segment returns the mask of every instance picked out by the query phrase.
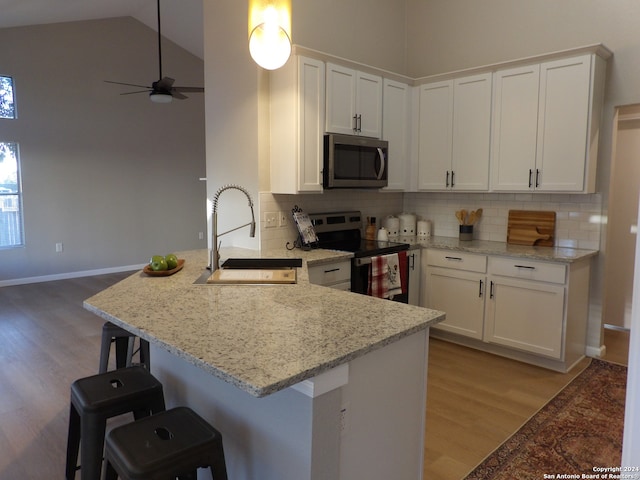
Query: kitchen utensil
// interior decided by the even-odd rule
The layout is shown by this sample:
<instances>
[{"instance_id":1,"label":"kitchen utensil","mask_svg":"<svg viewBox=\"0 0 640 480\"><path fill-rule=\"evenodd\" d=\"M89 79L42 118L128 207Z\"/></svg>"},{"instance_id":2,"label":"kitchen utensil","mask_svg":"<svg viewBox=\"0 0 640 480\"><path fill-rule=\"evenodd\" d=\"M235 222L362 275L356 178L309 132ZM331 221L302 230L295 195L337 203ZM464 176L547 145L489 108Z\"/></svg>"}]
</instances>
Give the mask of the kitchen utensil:
<instances>
[{"instance_id":1,"label":"kitchen utensil","mask_svg":"<svg viewBox=\"0 0 640 480\"><path fill-rule=\"evenodd\" d=\"M477 220L476 215L476 211L471 211L469 214L468 220L467 223L469 225L473 225L476 221Z\"/></svg>"},{"instance_id":2,"label":"kitchen utensil","mask_svg":"<svg viewBox=\"0 0 640 480\"><path fill-rule=\"evenodd\" d=\"M462 222L460 222L464 225L467 224L467 218L468 214L467 210L463 209L460 211Z\"/></svg>"},{"instance_id":3,"label":"kitchen utensil","mask_svg":"<svg viewBox=\"0 0 640 480\"><path fill-rule=\"evenodd\" d=\"M550 211L534 211L510 210L508 216L507 243L511 244L545 246L554 246L554 242L556 218L556 212Z\"/></svg>"},{"instance_id":4,"label":"kitchen utensil","mask_svg":"<svg viewBox=\"0 0 640 480\"><path fill-rule=\"evenodd\" d=\"M460 225L464 224L464 218L462 215L462 211L457 211L456 210L455 215L458 220Z\"/></svg>"},{"instance_id":5,"label":"kitchen utensil","mask_svg":"<svg viewBox=\"0 0 640 480\"><path fill-rule=\"evenodd\" d=\"M509 234L508 243L514 244L529 245L537 245L539 241L545 241L552 240L552 236L549 234L541 234L536 227L529 227L527 228L514 228L510 230Z\"/></svg>"}]
</instances>

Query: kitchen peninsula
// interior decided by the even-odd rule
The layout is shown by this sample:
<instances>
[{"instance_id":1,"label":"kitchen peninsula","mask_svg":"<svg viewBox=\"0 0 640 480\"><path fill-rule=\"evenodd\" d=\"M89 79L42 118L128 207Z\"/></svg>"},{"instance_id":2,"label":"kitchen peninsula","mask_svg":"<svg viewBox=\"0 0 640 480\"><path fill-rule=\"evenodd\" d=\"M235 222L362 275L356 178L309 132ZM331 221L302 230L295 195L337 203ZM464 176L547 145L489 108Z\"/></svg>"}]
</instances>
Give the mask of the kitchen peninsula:
<instances>
[{"instance_id":1,"label":"kitchen peninsula","mask_svg":"<svg viewBox=\"0 0 640 480\"><path fill-rule=\"evenodd\" d=\"M309 284L307 267L349 258L348 253L325 250L304 251L253 252L263 257L303 257L296 285L195 285L208 261L206 250L179 253L186 260L183 270L169 277L149 277L140 271L85 301L85 308L151 342L151 371L163 382L168 405L189 405L222 432L230 478L272 480L422 479L422 466L429 326L444 320L444 313Z\"/></svg>"}]
</instances>

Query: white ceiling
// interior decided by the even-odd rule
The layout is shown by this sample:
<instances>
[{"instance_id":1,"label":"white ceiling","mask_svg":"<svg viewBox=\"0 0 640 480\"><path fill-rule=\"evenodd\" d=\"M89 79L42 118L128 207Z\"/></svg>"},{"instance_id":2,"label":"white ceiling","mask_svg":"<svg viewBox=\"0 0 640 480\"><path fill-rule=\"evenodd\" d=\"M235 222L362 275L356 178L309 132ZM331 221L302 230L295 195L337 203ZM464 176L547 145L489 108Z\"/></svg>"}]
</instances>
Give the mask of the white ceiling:
<instances>
[{"instance_id":1,"label":"white ceiling","mask_svg":"<svg viewBox=\"0 0 640 480\"><path fill-rule=\"evenodd\" d=\"M157 30L157 4L155 0L0 0L0 28L73 21L129 16L133 17L152 28ZM200 58L204 58L203 35L203 7L202 0L161 0L161 27L163 35Z\"/></svg>"}]
</instances>

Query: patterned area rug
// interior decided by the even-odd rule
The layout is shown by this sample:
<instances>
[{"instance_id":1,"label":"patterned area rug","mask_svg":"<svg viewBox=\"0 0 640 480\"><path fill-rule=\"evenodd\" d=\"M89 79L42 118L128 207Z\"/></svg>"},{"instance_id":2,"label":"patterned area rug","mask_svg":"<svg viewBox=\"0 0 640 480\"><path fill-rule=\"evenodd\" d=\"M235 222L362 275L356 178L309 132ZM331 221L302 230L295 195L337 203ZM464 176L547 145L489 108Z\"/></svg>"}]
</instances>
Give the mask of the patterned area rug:
<instances>
[{"instance_id":1,"label":"patterned area rug","mask_svg":"<svg viewBox=\"0 0 640 480\"><path fill-rule=\"evenodd\" d=\"M620 466L621 459L627 372L627 367L599 360L594 358L588 367L467 476L465 480L539 480L545 478L604 478L594 469Z\"/></svg>"}]
</instances>

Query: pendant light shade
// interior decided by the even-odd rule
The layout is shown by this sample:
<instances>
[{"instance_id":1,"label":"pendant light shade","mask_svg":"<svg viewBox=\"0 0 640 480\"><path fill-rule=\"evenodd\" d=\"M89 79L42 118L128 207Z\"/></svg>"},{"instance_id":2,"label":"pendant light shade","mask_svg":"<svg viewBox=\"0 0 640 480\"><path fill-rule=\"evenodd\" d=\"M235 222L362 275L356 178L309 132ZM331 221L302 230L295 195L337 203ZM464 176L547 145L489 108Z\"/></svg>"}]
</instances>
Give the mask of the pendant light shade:
<instances>
[{"instance_id":1,"label":"pendant light shade","mask_svg":"<svg viewBox=\"0 0 640 480\"><path fill-rule=\"evenodd\" d=\"M274 70L284 65L291 54L291 0L249 0L249 48L251 56L258 65L269 70Z\"/></svg>"}]
</instances>

